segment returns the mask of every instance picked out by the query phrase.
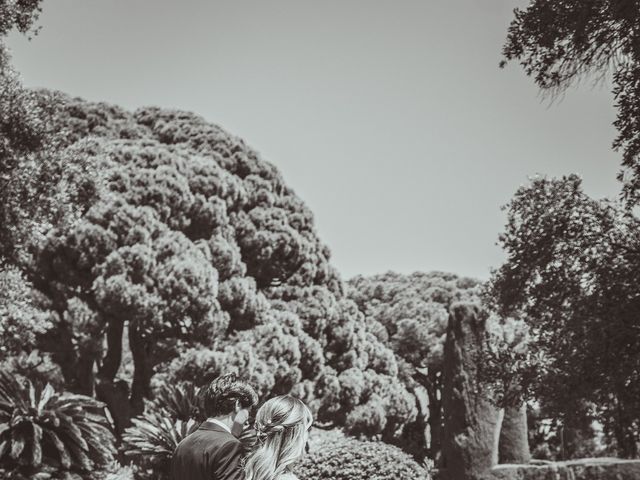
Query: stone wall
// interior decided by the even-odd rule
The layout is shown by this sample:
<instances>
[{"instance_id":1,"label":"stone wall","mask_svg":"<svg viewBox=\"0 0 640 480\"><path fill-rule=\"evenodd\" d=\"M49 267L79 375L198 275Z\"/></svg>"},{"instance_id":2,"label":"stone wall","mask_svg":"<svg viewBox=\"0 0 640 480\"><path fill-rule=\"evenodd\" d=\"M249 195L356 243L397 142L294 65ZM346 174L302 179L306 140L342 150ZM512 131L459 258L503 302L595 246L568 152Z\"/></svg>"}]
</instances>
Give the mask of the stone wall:
<instances>
[{"instance_id":1,"label":"stone wall","mask_svg":"<svg viewBox=\"0 0 640 480\"><path fill-rule=\"evenodd\" d=\"M486 480L636 480L640 479L640 460L622 460L611 458L601 458L597 459L583 459L563 462L543 463L535 463L524 465L507 464L494 467Z\"/></svg>"},{"instance_id":2,"label":"stone wall","mask_svg":"<svg viewBox=\"0 0 640 480\"><path fill-rule=\"evenodd\" d=\"M543 462L534 460L531 464L522 465L514 464L508 464L495 466L488 472L481 476L482 480L640 480L640 460L623 460L612 458L598 458L596 459L584 459L562 462ZM446 468L431 472L434 480L447 480L449 476Z\"/></svg>"}]
</instances>

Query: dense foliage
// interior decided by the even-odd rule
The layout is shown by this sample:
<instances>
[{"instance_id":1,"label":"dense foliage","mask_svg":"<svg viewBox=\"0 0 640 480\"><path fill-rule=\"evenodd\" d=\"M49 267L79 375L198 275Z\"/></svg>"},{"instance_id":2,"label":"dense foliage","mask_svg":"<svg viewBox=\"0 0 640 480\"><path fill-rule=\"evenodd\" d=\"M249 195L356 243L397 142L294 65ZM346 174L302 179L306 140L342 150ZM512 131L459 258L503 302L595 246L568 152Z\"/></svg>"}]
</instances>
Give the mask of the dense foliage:
<instances>
[{"instance_id":1,"label":"dense foliage","mask_svg":"<svg viewBox=\"0 0 640 480\"><path fill-rule=\"evenodd\" d=\"M442 431L442 392L443 350L449 314L449 308L453 302L478 299L480 284L475 280L441 272L405 274L389 273L369 277L356 277L349 282L348 295L353 299L365 316L369 333L393 350L401 365L401 376L404 382L414 394L418 405L425 404L420 399L421 392L426 392L429 407L421 407L421 412L405 431L399 443L421 460L428 453L431 458L436 458L440 450ZM429 442L424 433L428 423ZM369 415L373 418L376 414L373 409Z\"/></svg>"},{"instance_id":2,"label":"dense foliage","mask_svg":"<svg viewBox=\"0 0 640 480\"><path fill-rule=\"evenodd\" d=\"M417 463L408 455L396 447L380 442L367 441L363 442L352 439L344 439L334 442L322 443L318 449L305 456L295 468L296 474L303 480L385 480L389 479L404 480L426 480L430 478L428 472Z\"/></svg>"},{"instance_id":3,"label":"dense foliage","mask_svg":"<svg viewBox=\"0 0 640 480\"><path fill-rule=\"evenodd\" d=\"M519 61L527 74L534 76L536 84L545 90L556 92L565 88L589 74L602 78L612 72L618 114L615 124L619 132L613 146L623 152L623 169L619 178L625 182L624 193L629 200L635 203L640 199L640 38L636 27L640 21L640 7L635 0L534 0L524 9L516 9L503 52L506 61L515 60Z\"/></svg>"},{"instance_id":4,"label":"dense foliage","mask_svg":"<svg viewBox=\"0 0 640 480\"><path fill-rule=\"evenodd\" d=\"M570 176L556 180L539 178L520 188L508 206L508 222L500 241L507 254L507 262L495 273L491 283L490 300L503 315L517 314L525 320L532 333L532 348L541 353L536 364L537 375L532 378L535 393L548 411L553 411L566 424L584 422L577 415L588 415L604 424L606 437L617 447L618 454L628 457L636 456L640 430L640 324L638 319L640 272L640 221L633 213L614 202L593 200L583 193L579 177Z\"/></svg>"}]
</instances>

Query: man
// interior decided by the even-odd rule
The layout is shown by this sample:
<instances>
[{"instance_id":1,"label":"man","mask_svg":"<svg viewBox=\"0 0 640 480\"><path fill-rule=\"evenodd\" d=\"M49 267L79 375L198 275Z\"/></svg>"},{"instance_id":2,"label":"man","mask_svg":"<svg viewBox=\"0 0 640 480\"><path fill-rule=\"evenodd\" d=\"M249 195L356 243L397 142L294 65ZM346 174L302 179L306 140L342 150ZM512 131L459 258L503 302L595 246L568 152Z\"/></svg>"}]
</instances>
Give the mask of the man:
<instances>
[{"instance_id":1,"label":"man","mask_svg":"<svg viewBox=\"0 0 640 480\"><path fill-rule=\"evenodd\" d=\"M243 480L244 476L240 463L242 452L242 443L232 434L232 430L240 432L248 417L248 410L257 403L257 395L253 388L245 382L238 380L234 374L228 374L217 378L201 392L205 416L209 417L195 432L188 436L177 446L172 459L172 472L173 480Z\"/></svg>"}]
</instances>

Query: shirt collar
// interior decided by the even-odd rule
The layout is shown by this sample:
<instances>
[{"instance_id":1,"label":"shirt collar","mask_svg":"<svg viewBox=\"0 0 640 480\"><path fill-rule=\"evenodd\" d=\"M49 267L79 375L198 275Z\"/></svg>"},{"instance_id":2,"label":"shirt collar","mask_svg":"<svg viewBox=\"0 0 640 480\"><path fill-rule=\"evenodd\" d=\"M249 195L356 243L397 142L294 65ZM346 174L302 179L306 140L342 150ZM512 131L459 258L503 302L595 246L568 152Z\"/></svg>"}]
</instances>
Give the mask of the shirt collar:
<instances>
[{"instance_id":1,"label":"shirt collar","mask_svg":"<svg viewBox=\"0 0 640 480\"><path fill-rule=\"evenodd\" d=\"M213 423L219 426L229 433L232 433L230 428L227 425L220 421L214 418L209 418L205 421L212 423Z\"/></svg>"}]
</instances>

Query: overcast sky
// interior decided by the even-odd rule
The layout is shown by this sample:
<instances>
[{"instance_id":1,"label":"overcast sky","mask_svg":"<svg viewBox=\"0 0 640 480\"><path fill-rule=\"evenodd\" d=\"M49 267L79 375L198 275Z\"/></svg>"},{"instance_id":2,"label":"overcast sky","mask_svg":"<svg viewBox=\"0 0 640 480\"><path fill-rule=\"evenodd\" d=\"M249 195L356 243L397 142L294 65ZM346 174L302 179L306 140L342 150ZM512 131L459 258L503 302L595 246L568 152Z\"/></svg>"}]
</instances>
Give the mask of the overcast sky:
<instances>
[{"instance_id":1,"label":"overcast sky","mask_svg":"<svg viewBox=\"0 0 640 480\"><path fill-rule=\"evenodd\" d=\"M17 35L9 37L15 64L26 85L53 88L92 100L110 101L130 109L152 105L190 110L240 136L280 169L286 180L314 211L319 234L332 251L334 263L345 277L395 270L401 272L443 270L486 279L504 258L496 242L505 220L500 208L528 177L537 173L555 176L575 172L583 176L587 192L598 197L616 195L620 188L615 179L620 159L612 150L614 110L609 88L592 88L589 84L568 92L562 101L548 104L516 64L499 70L500 51L514 7L527 3L520 0L180 0L45 0L40 33L31 42Z\"/></svg>"}]
</instances>

